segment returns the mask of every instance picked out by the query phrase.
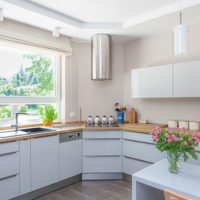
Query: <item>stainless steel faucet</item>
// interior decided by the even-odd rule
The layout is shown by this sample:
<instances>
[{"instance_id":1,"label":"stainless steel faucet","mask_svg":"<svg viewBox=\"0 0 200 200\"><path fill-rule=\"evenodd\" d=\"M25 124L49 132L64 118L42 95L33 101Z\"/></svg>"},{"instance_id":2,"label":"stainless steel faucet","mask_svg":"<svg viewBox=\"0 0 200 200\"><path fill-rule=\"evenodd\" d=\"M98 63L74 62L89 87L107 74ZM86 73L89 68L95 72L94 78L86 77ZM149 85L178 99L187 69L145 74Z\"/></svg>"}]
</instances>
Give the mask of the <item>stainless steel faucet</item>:
<instances>
[{"instance_id":1,"label":"stainless steel faucet","mask_svg":"<svg viewBox=\"0 0 200 200\"><path fill-rule=\"evenodd\" d=\"M21 115L29 115L29 113L19 112L18 111L15 115L15 122L17 122L13 125L10 126L13 128L15 128L15 131L18 131L19 127L18 122L18 116Z\"/></svg>"}]
</instances>

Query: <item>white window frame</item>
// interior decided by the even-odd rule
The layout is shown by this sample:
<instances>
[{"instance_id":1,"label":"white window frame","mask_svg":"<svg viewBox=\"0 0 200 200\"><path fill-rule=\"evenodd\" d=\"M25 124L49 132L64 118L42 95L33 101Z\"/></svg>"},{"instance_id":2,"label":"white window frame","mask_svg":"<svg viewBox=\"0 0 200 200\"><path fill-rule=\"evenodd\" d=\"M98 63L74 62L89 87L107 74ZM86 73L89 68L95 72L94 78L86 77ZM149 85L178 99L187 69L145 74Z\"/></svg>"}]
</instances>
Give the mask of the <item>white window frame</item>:
<instances>
[{"instance_id":1,"label":"white window frame","mask_svg":"<svg viewBox=\"0 0 200 200\"><path fill-rule=\"evenodd\" d=\"M55 63L55 96L53 97L29 97L11 96L6 97L4 96L0 96L0 104L6 104L4 105L14 104L16 104L12 106L12 118L8 119L4 119L0 120L0 126L5 122L10 122L12 123L15 118L15 116L17 104L50 104L48 103L56 104L57 106L57 110L59 114L57 121L60 121L61 114L61 110L60 106L61 102L61 63L61 55L56 55L54 54L56 58Z\"/></svg>"}]
</instances>

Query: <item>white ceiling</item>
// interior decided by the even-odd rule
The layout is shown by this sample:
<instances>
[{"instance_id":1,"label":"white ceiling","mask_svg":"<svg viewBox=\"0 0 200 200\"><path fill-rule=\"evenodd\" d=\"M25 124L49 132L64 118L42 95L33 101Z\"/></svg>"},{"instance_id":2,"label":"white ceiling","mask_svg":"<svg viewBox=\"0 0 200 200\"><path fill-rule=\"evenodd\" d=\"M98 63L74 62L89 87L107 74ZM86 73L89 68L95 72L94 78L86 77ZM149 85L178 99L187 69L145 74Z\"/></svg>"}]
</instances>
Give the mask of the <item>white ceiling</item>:
<instances>
[{"instance_id":1,"label":"white ceiling","mask_svg":"<svg viewBox=\"0 0 200 200\"><path fill-rule=\"evenodd\" d=\"M174 26L178 23L178 12L180 9L180 0L0 0L0 7L3 8L4 16L11 19L52 31L54 27L61 27L60 32L63 34L79 40L89 40L93 34L101 32L112 34L115 41L122 42L131 40L137 38L159 33L160 32L172 30ZM183 16L184 23L189 24L200 23L200 0L182 0Z\"/></svg>"},{"instance_id":2,"label":"white ceiling","mask_svg":"<svg viewBox=\"0 0 200 200\"><path fill-rule=\"evenodd\" d=\"M174 0L58 0L60 1L54 0L32 0L30 1L40 5L44 6L61 13L65 15L71 16L73 18L83 22L114 23L122 23L130 19L146 13L156 9L159 9L168 6L174 2Z\"/></svg>"}]
</instances>

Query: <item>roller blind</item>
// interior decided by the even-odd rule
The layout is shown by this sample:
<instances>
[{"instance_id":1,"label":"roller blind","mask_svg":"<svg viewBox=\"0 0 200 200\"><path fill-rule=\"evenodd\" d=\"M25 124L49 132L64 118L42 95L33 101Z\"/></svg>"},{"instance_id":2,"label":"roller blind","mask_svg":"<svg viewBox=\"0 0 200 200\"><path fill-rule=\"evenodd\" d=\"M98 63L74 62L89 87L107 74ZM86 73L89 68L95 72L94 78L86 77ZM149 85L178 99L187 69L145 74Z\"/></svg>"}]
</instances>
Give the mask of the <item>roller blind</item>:
<instances>
[{"instance_id":1,"label":"roller blind","mask_svg":"<svg viewBox=\"0 0 200 200\"><path fill-rule=\"evenodd\" d=\"M71 45L69 38L64 36L60 36L59 38L53 38L51 32L40 29L35 27L10 20L6 20L0 23L0 43L12 43L12 45L16 45L21 48L27 48L31 47L31 49L35 47L35 48L39 48L47 50L56 52L65 55L71 55L72 52Z\"/></svg>"}]
</instances>

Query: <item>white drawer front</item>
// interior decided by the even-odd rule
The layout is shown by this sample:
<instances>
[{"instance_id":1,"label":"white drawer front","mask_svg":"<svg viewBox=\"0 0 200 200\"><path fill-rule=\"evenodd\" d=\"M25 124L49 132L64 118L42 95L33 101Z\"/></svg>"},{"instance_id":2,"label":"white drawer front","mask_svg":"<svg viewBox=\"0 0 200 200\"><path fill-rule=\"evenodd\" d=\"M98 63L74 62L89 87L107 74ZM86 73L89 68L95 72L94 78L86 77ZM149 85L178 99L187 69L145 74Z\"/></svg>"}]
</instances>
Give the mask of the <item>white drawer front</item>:
<instances>
[{"instance_id":1,"label":"white drawer front","mask_svg":"<svg viewBox=\"0 0 200 200\"><path fill-rule=\"evenodd\" d=\"M84 139L83 142L83 155L122 155L122 139Z\"/></svg>"},{"instance_id":2,"label":"white drawer front","mask_svg":"<svg viewBox=\"0 0 200 200\"><path fill-rule=\"evenodd\" d=\"M146 167L150 166L152 164L141 161L132 159L131 158L123 157L123 173L125 173L131 175L145 168Z\"/></svg>"},{"instance_id":3,"label":"white drawer front","mask_svg":"<svg viewBox=\"0 0 200 200\"><path fill-rule=\"evenodd\" d=\"M122 131L83 131L83 138L122 138Z\"/></svg>"},{"instance_id":4,"label":"white drawer front","mask_svg":"<svg viewBox=\"0 0 200 200\"><path fill-rule=\"evenodd\" d=\"M0 199L2 200L6 200L19 196L19 175L11 177L8 177L10 178L0 180Z\"/></svg>"},{"instance_id":5,"label":"white drawer front","mask_svg":"<svg viewBox=\"0 0 200 200\"><path fill-rule=\"evenodd\" d=\"M153 143L153 141L151 135L152 134L138 133L134 132L130 132L124 131L123 134L123 138L129 140L139 141L149 143Z\"/></svg>"},{"instance_id":6,"label":"white drawer front","mask_svg":"<svg viewBox=\"0 0 200 200\"><path fill-rule=\"evenodd\" d=\"M19 151L19 144L16 140L15 142L4 143L0 143L0 154L4 154L8 153L15 152Z\"/></svg>"},{"instance_id":7,"label":"white drawer front","mask_svg":"<svg viewBox=\"0 0 200 200\"><path fill-rule=\"evenodd\" d=\"M123 155L129 157L145 161L153 163L158 161L166 157L164 153L159 152L156 148L155 145L151 144L138 142L126 140L124 140L123 145Z\"/></svg>"},{"instance_id":8,"label":"white drawer front","mask_svg":"<svg viewBox=\"0 0 200 200\"><path fill-rule=\"evenodd\" d=\"M19 173L19 154L18 152L16 153L12 153L8 154L0 155L0 178L3 178L9 176L14 175Z\"/></svg>"},{"instance_id":9,"label":"white drawer front","mask_svg":"<svg viewBox=\"0 0 200 200\"><path fill-rule=\"evenodd\" d=\"M111 172L109 173L116 172L122 172L122 157L120 156L121 157L115 156L117 157L83 157L83 173L104 173Z\"/></svg>"}]
</instances>

